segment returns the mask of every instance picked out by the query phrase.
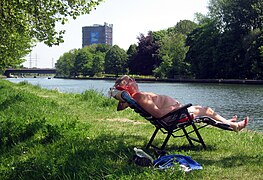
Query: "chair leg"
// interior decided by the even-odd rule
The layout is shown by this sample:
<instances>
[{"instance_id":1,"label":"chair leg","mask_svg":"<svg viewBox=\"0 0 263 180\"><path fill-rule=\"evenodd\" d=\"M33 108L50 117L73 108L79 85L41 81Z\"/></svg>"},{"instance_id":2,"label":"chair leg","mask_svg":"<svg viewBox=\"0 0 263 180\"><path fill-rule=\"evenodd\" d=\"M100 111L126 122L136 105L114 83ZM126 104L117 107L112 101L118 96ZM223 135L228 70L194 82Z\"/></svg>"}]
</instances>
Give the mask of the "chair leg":
<instances>
[{"instance_id":1,"label":"chair leg","mask_svg":"<svg viewBox=\"0 0 263 180\"><path fill-rule=\"evenodd\" d=\"M205 150L206 148L206 146L197 128L195 124L192 124L192 126L199 140L199 141L202 145Z\"/></svg>"},{"instance_id":2,"label":"chair leg","mask_svg":"<svg viewBox=\"0 0 263 180\"><path fill-rule=\"evenodd\" d=\"M183 131L188 141L191 146L195 146L194 145L192 142L190 137L185 128L186 127L181 127L181 128Z\"/></svg>"},{"instance_id":3,"label":"chair leg","mask_svg":"<svg viewBox=\"0 0 263 180\"><path fill-rule=\"evenodd\" d=\"M147 150L151 145L152 147L152 143L156 135L159 130L159 129L157 126L154 132L147 145L146 148Z\"/></svg>"},{"instance_id":4,"label":"chair leg","mask_svg":"<svg viewBox=\"0 0 263 180\"><path fill-rule=\"evenodd\" d=\"M172 134L172 132L168 132L168 133L161 147L161 150L165 150L164 149Z\"/></svg>"}]
</instances>

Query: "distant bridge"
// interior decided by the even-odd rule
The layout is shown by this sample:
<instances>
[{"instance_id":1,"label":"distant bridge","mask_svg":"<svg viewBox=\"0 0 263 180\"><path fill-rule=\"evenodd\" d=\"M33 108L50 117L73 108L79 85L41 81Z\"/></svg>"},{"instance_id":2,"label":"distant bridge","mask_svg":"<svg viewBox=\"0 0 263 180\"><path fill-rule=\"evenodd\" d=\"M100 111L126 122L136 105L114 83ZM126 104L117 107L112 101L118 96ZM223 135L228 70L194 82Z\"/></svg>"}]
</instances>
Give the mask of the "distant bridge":
<instances>
[{"instance_id":1,"label":"distant bridge","mask_svg":"<svg viewBox=\"0 0 263 180\"><path fill-rule=\"evenodd\" d=\"M28 73L41 74L56 74L56 69L52 68L22 68L20 69L6 69L4 75L8 77L12 74L24 74Z\"/></svg>"}]
</instances>

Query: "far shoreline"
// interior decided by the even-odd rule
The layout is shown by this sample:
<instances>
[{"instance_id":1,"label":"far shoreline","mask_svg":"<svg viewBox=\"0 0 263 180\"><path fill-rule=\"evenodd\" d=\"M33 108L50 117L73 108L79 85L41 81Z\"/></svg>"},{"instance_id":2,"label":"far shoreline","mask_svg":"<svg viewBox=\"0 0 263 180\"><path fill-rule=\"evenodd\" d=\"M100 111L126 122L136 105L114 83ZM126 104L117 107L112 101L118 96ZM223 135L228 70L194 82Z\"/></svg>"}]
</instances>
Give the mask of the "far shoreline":
<instances>
[{"instance_id":1,"label":"far shoreline","mask_svg":"<svg viewBox=\"0 0 263 180\"><path fill-rule=\"evenodd\" d=\"M178 83L210 83L229 84L244 84L259 85L263 85L263 80L258 80L240 79L169 79L151 78L136 78L134 79L138 82L159 82ZM55 77L54 78L63 79L67 79L86 80L116 80L117 77L90 77L72 78L59 77Z\"/></svg>"}]
</instances>

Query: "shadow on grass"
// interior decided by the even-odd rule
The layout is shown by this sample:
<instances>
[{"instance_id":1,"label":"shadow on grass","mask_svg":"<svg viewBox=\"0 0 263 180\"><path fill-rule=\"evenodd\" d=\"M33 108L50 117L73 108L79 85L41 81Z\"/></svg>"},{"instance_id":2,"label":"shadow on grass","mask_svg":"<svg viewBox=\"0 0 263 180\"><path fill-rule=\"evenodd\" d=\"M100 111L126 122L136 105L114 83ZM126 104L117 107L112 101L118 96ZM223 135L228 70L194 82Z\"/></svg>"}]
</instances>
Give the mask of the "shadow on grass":
<instances>
[{"instance_id":1,"label":"shadow on grass","mask_svg":"<svg viewBox=\"0 0 263 180\"><path fill-rule=\"evenodd\" d=\"M168 142L165 148L165 149L167 152L172 151L179 151L177 152L184 151L213 151L217 149L217 146L213 145L212 145L205 143L206 147L205 149L201 144L194 141L192 141L193 145L193 146L190 145L186 138L187 137L177 137L175 138L171 137ZM158 138L160 139L155 139L152 144L160 148L161 147L164 140L164 138ZM147 142L148 143L147 141L144 147L146 147ZM150 135L149 138L150 140Z\"/></svg>"},{"instance_id":2,"label":"shadow on grass","mask_svg":"<svg viewBox=\"0 0 263 180\"><path fill-rule=\"evenodd\" d=\"M213 159L213 157L210 158L212 159L208 159L196 158L194 159L202 164L205 164L207 167L211 165L211 166L215 166L223 168L235 168L239 166L245 166L249 167L251 165L255 165L261 167L263 166L263 163L262 158L263 160L263 155L254 155L248 156L250 155L237 154L239 155L235 155L228 157L224 157L220 159Z\"/></svg>"},{"instance_id":3,"label":"shadow on grass","mask_svg":"<svg viewBox=\"0 0 263 180\"><path fill-rule=\"evenodd\" d=\"M3 179L15 179L19 176L19 179L68 179L103 179L106 177L116 178L122 175L138 174L146 169L134 168L134 166L128 163L129 158L134 154L133 147L129 146L127 142L132 141L139 140L140 137L136 136L130 136L122 135L118 136L110 134L110 135L105 134L93 139L89 139L88 137L74 136L62 138L47 145L39 144L37 145L28 143L27 152L34 151L34 154L27 153L21 154L18 158L16 154L16 161L9 162L6 171L0 174Z\"/></svg>"},{"instance_id":4,"label":"shadow on grass","mask_svg":"<svg viewBox=\"0 0 263 180\"><path fill-rule=\"evenodd\" d=\"M14 94L14 93L11 95L6 95L5 99L1 100L2 102L0 104L0 110L2 111L6 109L11 106L11 105L21 101L23 98L23 94Z\"/></svg>"},{"instance_id":5,"label":"shadow on grass","mask_svg":"<svg viewBox=\"0 0 263 180\"><path fill-rule=\"evenodd\" d=\"M170 145L165 149L168 151L170 151L175 150L179 152L184 151L213 151L217 149L215 146L209 145L206 144L206 149L204 149L204 147L200 144L194 144L194 146L192 146L188 144L183 144L185 145Z\"/></svg>"}]
</instances>

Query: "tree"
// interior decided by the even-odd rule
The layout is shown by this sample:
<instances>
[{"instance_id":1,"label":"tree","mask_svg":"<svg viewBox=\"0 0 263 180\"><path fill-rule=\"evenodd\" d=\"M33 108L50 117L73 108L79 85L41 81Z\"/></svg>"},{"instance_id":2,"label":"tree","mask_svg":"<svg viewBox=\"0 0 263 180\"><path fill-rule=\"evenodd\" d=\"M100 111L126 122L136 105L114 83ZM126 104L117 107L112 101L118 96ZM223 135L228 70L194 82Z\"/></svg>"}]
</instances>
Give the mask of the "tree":
<instances>
[{"instance_id":1,"label":"tree","mask_svg":"<svg viewBox=\"0 0 263 180\"><path fill-rule=\"evenodd\" d=\"M170 78L181 77L187 75L189 75L189 70L190 65L189 64L185 62L185 57L188 50L188 47L185 46L185 41L186 37L183 34L179 33L175 33L165 37L162 39L160 47L160 51L159 55L162 60L162 61L159 67L158 67L154 70L155 76L163 78L166 77Z\"/></svg>"},{"instance_id":2,"label":"tree","mask_svg":"<svg viewBox=\"0 0 263 180\"><path fill-rule=\"evenodd\" d=\"M263 32L257 32L259 33L251 34L249 35L251 43L250 41L249 45L247 53L246 51L245 59L245 63L249 68L246 70L250 70L245 74L247 75L246 78L261 79L263 78ZM252 59L253 61L249 60Z\"/></svg>"},{"instance_id":3,"label":"tree","mask_svg":"<svg viewBox=\"0 0 263 180\"><path fill-rule=\"evenodd\" d=\"M74 72L75 76L79 76L80 75L85 76L89 74L91 70L92 64L93 54L90 52L88 47L83 47L85 48L80 49L77 54L76 57L74 64Z\"/></svg>"},{"instance_id":4,"label":"tree","mask_svg":"<svg viewBox=\"0 0 263 180\"><path fill-rule=\"evenodd\" d=\"M132 73L131 69L132 70L135 63L135 58L137 55L137 45L135 44L131 44L133 45L130 45L127 51L128 61L128 68L131 73Z\"/></svg>"},{"instance_id":5,"label":"tree","mask_svg":"<svg viewBox=\"0 0 263 180\"><path fill-rule=\"evenodd\" d=\"M172 34L170 35L174 34L179 33L187 36L189 34L196 28L197 28L198 25L194 22L189 20L182 20L180 21L173 27L167 29L168 34Z\"/></svg>"},{"instance_id":6,"label":"tree","mask_svg":"<svg viewBox=\"0 0 263 180\"><path fill-rule=\"evenodd\" d=\"M159 59L155 58L154 54L158 54L159 45L158 42L155 41L153 37L152 32L148 32L148 34L149 35L145 36L142 34L138 37L139 43L138 41L137 54L135 58L134 57L133 65L131 68L131 73L139 74L144 75L152 75L155 68L159 66L160 62L159 63Z\"/></svg>"},{"instance_id":7,"label":"tree","mask_svg":"<svg viewBox=\"0 0 263 180\"><path fill-rule=\"evenodd\" d=\"M262 10L263 0L210 0L208 16L198 15L199 27L187 36L187 45L190 47L186 58L187 62L191 63L192 71L195 75L196 78L243 78L257 78L261 77L262 65L261 67L262 61L260 57L260 48L263 44L263 43L260 39L262 31L262 25L263 15Z\"/></svg>"},{"instance_id":8,"label":"tree","mask_svg":"<svg viewBox=\"0 0 263 180\"><path fill-rule=\"evenodd\" d=\"M160 30L158 31L153 31L152 33L153 41L155 42L159 42L167 35L168 31L169 30Z\"/></svg>"},{"instance_id":9,"label":"tree","mask_svg":"<svg viewBox=\"0 0 263 180\"><path fill-rule=\"evenodd\" d=\"M189 49L186 55L186 62L190 63L191 65L191 71L197 79L198 78L214 78L216 77L217 69L220 69L220 67L216 66L215 63L217 45L219 40L220 34L216 24L213 20L210 19L209 23L206 19L206 23L197 28L191 33L188 36L186 40L186 46L189 46Z\"/></svg>"},{"instance_id":10,"label":"tree","mask_svg":"<svg viewBox=\"0 0 263 180\"><path fill-rule=\"evenodd\" d=\"M63 41L64 30L56 30L55 27L56 23L64 24L71 17L74 19L80 15L88 13L99 4L102 0L29 0L1 0L0 3L0 50L1 68L7 68L5 67L16 65L22 62L21 59L25 54L29 52L33 44L34 40L41 41L50 46L57 45Z\"/></svg>"},{"instance_id":11,"label":"tree","mask_svg":"<svg viewBox=\"0 0 263 180\"><path fill-rule=\"evenodd\" d=\"M255 45L256 42L262 42L258 39L257 41L258 35L263 29L263 10L262 12L263 0L210 0L209 10L210 10L209 16L217 21L217 26L221 33L220 38L218 42L216 55L217 59L216 62L219 68L218 76L225 78L251 78L255 75L254 70L257 69L254 65L258 63L259 56L258 49L262 44Z\"/></svg>"},{"instance_id":12,"label":"tree","mask_svg":"<svg viewBox=\"0 0 263 180\"><path fill-rule=\"evenodd\" d=\"M18 33L14 31L10 30L9 32L3 27L2 26L0 21L0 40L1 38L0 45L0 70L2 70L8 67L15 67L19 65L25 61L24 57L31 51L30 48L32 47L31 43L31 39L29 35L25 33Z\"/></svg>"},{"instance_id":13,"label":"tree","mask_svg":"<svg viewBox=\"0 0 263 180\"><path fill-rule=\"evenodd\" d=\"M258 29L256 28L262 29L263 25L263 13L262 9L263 5L263 1L261 0L210 0L208 8L209 8L210 12L210 16L217 19L221 27L225 30L233 30L237 31L238 29L241 34L246 34L252 29Z\"/></svg>"},{"instance_id":14,"label":"tree","mask_svg":"<svg viewBox=\"0 0 263 180\"><path fill-rule=\"evenodd\" d=\"M127 65L128 57L125 51L126 50L121 49L119 46L115 45L106 53L105 60L105 73L114 74L117 76L120 74L128 72L127 71Z\"/></svg>"},{"instance_id":15,"label":"tree","mask_svg":"<svg viewBox=\"0 0 263 180\"><path fill-rule=\"evenodd\" d=\"M55 65L57 73L58 76L63 77L73 77L75 75L74 72L74 65L78 51L77 49L73 49L68 52L65 53L61 56L60 57Z\"/></svg>"},{"instance_id":16,"label":"tree","mask_svg":"<svg viewBox=\"0 0 263 180\"><path fill-rule=\"evenodd\" d=\"M76 75L91 76L102 73L104 69L104 58L107 51L108 50L106 50L108 46L103 46L95 44L93 45L83 47L85 48L80 49L76 57L76 60L74 66L75 71Z\"/></svg>"},{"instance_id":17,"label":"tree","mask_svg":"<svg viewBox=\"0 0 263 180\"><path fill-rule=\"evenodd\" d=\"M245 68L250 68L244 66L243 61L245 52L242 48L242 41L239 33L236 33L232 31L226 31L222 33L221 34L217 42L214 47L216 47L215 53L214 56L214 72L216 72L213 78L215 77L217 78L234 79L245 78L244 72Z\"/></svg>"},{"instance_id":18,"label":"tree","mask_svg":"<svg viewBox=\"0 0 263 180\"><path fill-rule=\"evenodd\" d=\"M93 55L93 59L90 74L88 75L93 76L102 76L102 74L104 71L105 56L107 52L108 52L111 47L110 45L106 44L95 44L88 46L90 49L90 51Z\"/></svg>"},{"instance_id":19,"label":"tree","mask_svg":"<svg viewBox=\"0 0 263 180\"><path fill-rule=\"evenodd\" d=\"M94 76L102 76L102 74L104 71L104 65L105 53L99 52L97 52L94 56L91 70L91 74L89 75Z\"/></svg>"},{"instance_id":20,"label":"tree","mask_svg":"<svg viewBox=\"0 0 263 180\"><path fill-rule=\"evenodd\" d=\"M106 53L111 47L110 45L106 44L93 44L89 46L94 46L95 47L95 51L98 52Z\"/></svg>"},{"instance_id":21,"label":"tree","mask_svg":"<svg viewBox=\"0 0 263 180\"><path fill-rule=\"evenodd\" d=\"M158 40L158 44L161 46L157 52L159 52L154 56L161 60L158 62L161 62L159 66L154 69L154 74L156 77L160 77L162 78L166 77L171 78L187 76L190 74L190 64L185 61L185 57L188 50L188 47L185 46L185 41L188 34L194 30L197 26L197 24L191 21L187 20L183 20L179 22L173 27L169 28L168 29L164 31L164 30L156 32L153 32L153 37Z\"/></svg>"},{"instance_id":22,"label":"tree","mask_svg":"<svg viewBox=\"0 0 263 180\"><path fill-rule=\"evenodd\" d=\"M108 50L110 47L109 45L99 44L92 44L94 45L86 46L81 49L75 49L63 54L59 59L57 63L56 64L57 71L59 76L65 77L69 77L81 75L86 76L101 76L101 75L104 71L104 63L105 55Z\"/></svg>"}]
</instances>

